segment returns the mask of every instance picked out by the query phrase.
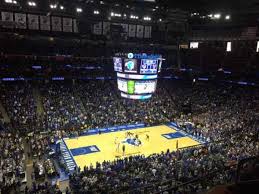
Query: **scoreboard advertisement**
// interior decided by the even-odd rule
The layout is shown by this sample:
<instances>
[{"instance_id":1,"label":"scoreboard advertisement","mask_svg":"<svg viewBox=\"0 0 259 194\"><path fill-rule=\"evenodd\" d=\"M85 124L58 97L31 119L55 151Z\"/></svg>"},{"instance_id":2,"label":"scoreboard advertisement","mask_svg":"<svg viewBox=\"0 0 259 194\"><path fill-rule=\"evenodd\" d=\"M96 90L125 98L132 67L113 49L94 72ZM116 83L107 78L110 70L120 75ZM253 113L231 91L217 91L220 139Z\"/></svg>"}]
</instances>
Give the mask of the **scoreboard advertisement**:
<instances>
[{"instance_id":1,"label":"scoreboard advertisement","mask_svg":"<svg viewBox=\"0 0 259 194\"><path fill-rule=\"evenodd\" d=\"M124 62L124 72L127 73L136 73L138 72L137 61L136 59L125 59Z\"/></svg>"},{"instance_id":2,"label":"scoreboard advertisement","mask_svg":"<svg viewBox=\"0 0 259 194\"><path fill-rule=\"evenodd\" d=\"M122 58L116 57L113 58L114 67L114 71L121 72L122 72L122 68L123 70L122 65Z\"/></svg>"},{"instance_id":3,"label":"scoreboard advertisement","mask_svg":"<svg viewBox=\"0 0 259 194\"><path fill-rule=\"evenodd\" d=\"M163 60L161 55L148 55L144 53L139 54L129 53L123 54L125 53L118 53L113 59L114 67L114 71L117 72L117 82L118 88L121 93L121 96L125 98L136 99L147 99L151 98L156 89L157 83L157 74L161 71L162 61Z\"/></svg>"},{"instance_id":4,"label":"scoreboard advertisement","mask_svg":"<svg viewBox=\"0 0 259 194\"><path fill-rule=\"evenodd\" d=\"M141 60L140 73L143 74L152 74L157 73L158 67L158 60L150 59L143 59Z\"/></svg>"},{"instance_id":5,"label":"scoreboard advertisement","mask_svg":"<svg viewBox=\"0 0 259 194\"><path fill-rule=\"evenodd\" d=\"M125 93L132 94L148 94L153 93L155 92L157 80L143 80L145 81L139 80L128 80L119 78L117 79L118 89L121 91Z\"/></svg>"}]
</instances>

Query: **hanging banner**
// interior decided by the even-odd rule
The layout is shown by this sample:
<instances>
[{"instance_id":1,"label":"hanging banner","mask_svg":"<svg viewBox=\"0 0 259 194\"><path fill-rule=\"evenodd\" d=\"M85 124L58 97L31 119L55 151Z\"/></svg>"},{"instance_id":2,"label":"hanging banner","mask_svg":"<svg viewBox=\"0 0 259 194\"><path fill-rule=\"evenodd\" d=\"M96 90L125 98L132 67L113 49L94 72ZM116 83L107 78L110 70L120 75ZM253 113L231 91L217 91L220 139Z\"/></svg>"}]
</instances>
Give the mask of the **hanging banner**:
<instances>
[{"instance_id":1,"label":"hanging banner","mask_svg":"<svg viewBox=\"0 0 259 194\"><path fill-rule=\"evenodd\" d=\"M50 17L48 16L40 16L40 28L41 30L50 31Z\"/></svg>"},{"instance_id":2,"label":"hanging banner","mask_svg":"<svg viewBox=\"0 0 259 194\"><path fill-rule=\"evenodd\" d=\"M1 12L1 15L3 23L2 26L5 28L14 28L15 26L15 25L13 17L13 12Z\"/></svg>"},{"instance_id":3,"label":"hanging banner","mask_svg":"<svg viewBox=\"0 0 259 194\"><path fill-rule=\"evenodd\" d=\"M75 19L73 19L73 31L74 33L78 33L78 29L77 20Z\"/></svg>"},{"instance_id":4,"label":"hanging banner","mask_svg":"<svg viewBox=\"0 0 259 194\"><path fill-rule=\"evenodd\" d=\"M131 25L130 23L128 30L129 28L128 35L129 33L129 37L135 37L136 35L136 25Z\"/></svg>"},{"instance_id":5,"label":"hanging banner","mask_svg":"<svg viewBox=\"0 0 259 194\"><path fill-rule=\"evenodd\" d=\"M20 13L15 13L15 16L16 28L25 29L27 28L26 18L26 14Z\"/></svg>"},{"instance_id":6,"label":"hanging banner","mask_svg":"<svg viewBox=\"0 0 259 194\"><path fill-rule=\"evenodd\" d=\"M110 33L110 22L103 22L103 35L106 35Z\"/></svg>"},{"instance_id":7,"label":"hanging banner","mask_svg":"<svg viewBox=\"0 0 259 194\"><path fill-rule=\"evenodd\" d=\"M52 16L51 19L51 27L52 31L62 31L61 17Z\"/></svg>"},{"instance_id":8,"label":"hanging banner","mask_svg":"<svg viewBox=\"0 0 259 194\"><path fill-rule=\"evenodd\" d=\"M72 32L73 30L73 22L72 18L63 18L63 32Z\"/></svg>"},{"instance_id":9,"label":"hanging banner","mask_svg":"<svg viewBox=\"0 0 259 194\"><path fill-rule=\"evenodd\" d=\"M39 16L38 15L28 14L28 28L32 30L39 30Z\"/></svg>"},{"instance_id":10,"label":"hanging banner","mask_svg":"<svg viewBox=\"0 0 259 194\"><path fill-rule=\"evenodd\" d=\"M145 26L144 34L144 38L151 38L151 34L152 28L151 26Z\"/></svg>"},{"instance_id":11,"label":"hanging banner","mask_svg":"<svg viewBox=\"0 0 259 194\"><path fill-rule=\"evenodd\" d=\"M13 12L1 12L2 20L3 21L14 21L13 18Z\"/></svg>"},{"instance_id":12,"label":"hanging banner","mask_svg":"<svg viewBox=\"0 0 259 194\"><path fill-rule=\"evenodd\" d=\"M137 35L136 33L137 38L143 38L144 28L145 27L141 25L137 25Z\"/></svg>"},{"instance_id":13,"label":"hanging banner","mask_svg":"<svg viewBox=\"0 0 259 194\"><path fill-rule=\"evenodd\" d=\"M102 22L100 22L93 25L93 34L97 35L101 35L102 33Z\"/></svg>"},{"instance_id":14,"label":"hanging banner","mask_svg":"<svg viewBox=\"0 0 259 194\"><path fill-rule=\"evenodd\" d=\"M128 35L128 26L130 25L126 24L121 24L121 25L123 28L124 33L127 33Z\"/></svg>"}]
</instances>

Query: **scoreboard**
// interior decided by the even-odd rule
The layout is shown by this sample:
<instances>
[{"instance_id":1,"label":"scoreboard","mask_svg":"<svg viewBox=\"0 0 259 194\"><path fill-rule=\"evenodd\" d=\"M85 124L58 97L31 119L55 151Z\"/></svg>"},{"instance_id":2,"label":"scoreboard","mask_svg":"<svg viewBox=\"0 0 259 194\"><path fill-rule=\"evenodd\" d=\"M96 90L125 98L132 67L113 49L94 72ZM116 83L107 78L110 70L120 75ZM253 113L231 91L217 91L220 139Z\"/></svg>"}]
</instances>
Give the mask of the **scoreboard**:
<instances>
[{"instance_id":1,"label":"scoreboard","mask_svg":"<svg viewBox=\"0 0 259 194\"><path fill-rule=\"evenodd\" d=\"M155 92L157 84L157 74L161 71L162 60L163 60L161 55L148 55L144 53L139 54L129 53L123 54L119 53L113 58L114 66L114 71L117 72L117 82L118 88L121 93L121 96L125 98L136 99L146 99L151 98L152 94Z\"/></svg>"},{"instance_id":2,"label":"scoreboard","mask_svg":"<svg viewBox=\"0 0 259 194\"><path fill-rule=\"evenodd\" d=\"M125 93L132 94L146 94L153 93L155 92L157 80L137 80L129 80L118 78L117 80L118 88L120 91Z\"/></svg>"},{"instance_id":3,"label":"scoreboard","mask_svg":"<svg viewBox=\"0 0 259 194\"><path fill-rule=\"evenodd\" d=\"M143 74L152 74L157 73L158 64L158 60L150 59L143 59L141 60L140 73Z\"/></svg>"},{"instance_id":4,"label":"scoreboard","mask_svg":"<svg viewBox=\"0 0 259 194\"><path fill-rule=\"evenodd\" d=\"M123 70L122 65L122 58L116 57L113 58L114 67L114 71L122 72L122 68Z\"/></svg>"}]
</instances>

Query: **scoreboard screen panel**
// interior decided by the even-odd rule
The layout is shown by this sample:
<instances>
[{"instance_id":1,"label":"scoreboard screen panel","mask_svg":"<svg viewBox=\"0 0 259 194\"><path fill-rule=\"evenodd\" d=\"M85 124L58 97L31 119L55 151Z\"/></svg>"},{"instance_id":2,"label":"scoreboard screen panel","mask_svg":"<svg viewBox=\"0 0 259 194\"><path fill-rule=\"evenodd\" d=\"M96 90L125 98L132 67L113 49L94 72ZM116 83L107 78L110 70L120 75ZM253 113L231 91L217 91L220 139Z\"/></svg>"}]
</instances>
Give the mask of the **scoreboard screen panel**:
<instances>
[{"instance_id":1,"label":"scoreboard screen panel","mask_svg":"<svg viewBox=\"0 0 259 194\"><path fill-rule=\"evenodd\" d=\"M138 72L137 61L136 59L125 59L124 62L124 72L129 73L136 73Z\"/></svg>"},{"instance_id":2,"label":"scoreboard screen panel","mask_svg":"<svg viewBox=\"0 0 259 194\"><path fill-rule=\"evenodd\" d=\"M114 67L114 71L118 72L122 72L123 71L122 68L122 58L116 57L113 58Z\"/></svg>"},{"instance_id":3,"label":"scoreboard screen panel","mask_svg":"<svg viewBox=\"0 0 259 194\"><path fill-rule=\"evenodd\" d=\"M153 74L157 73L158 64L158 60L150 59L143 59L141 60L140 73L143 74Z\"/></svg>"},{"instance_id":4,"label":"scoreboard screen panel","mask_svg":"<svg viewBox=\"0 0 259 194\"><path fill-rule=\"evenodd\" d=\"M154 80L149 80L151 81L137 81L135 84L135 94L143 94L154 93L156 89L156 82L158 81Z\"/></svg>"},{"instance_id":5,"label":"scoreboard screen panel","mask_svg":"<svg viewBox=\"0 0 259 194\"><path fill-rule=\"evenodd\" d=\"M128 92L127 80L122 79L118 79L117 81L118 87L119 90L126 93Z\"/></svg>"}]
</instances>

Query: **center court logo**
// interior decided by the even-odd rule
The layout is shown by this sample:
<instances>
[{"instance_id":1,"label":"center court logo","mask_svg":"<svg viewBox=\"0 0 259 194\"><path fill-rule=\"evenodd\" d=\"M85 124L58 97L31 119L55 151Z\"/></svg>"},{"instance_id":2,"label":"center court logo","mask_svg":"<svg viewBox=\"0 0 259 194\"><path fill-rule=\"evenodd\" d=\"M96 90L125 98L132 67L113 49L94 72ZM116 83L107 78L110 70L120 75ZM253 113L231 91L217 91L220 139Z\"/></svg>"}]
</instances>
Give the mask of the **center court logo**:
<instances>
[{"instance_id":1,"label":"center court logo","mask_svg":"<svg viewBox=\"0 0 259 194\"><path fill-rule=\"evenodd\" d=\"M140 146L141 145L141 141L139 139L133 138L127 138L123 141L122 142L123 144L127 144L135 146Z\"/></svg>"},{"instance_id":2,"label":"center court logo","mask_svg":"<svg viewBox=\"0 0 259 194\"><path fill-rule=\"evenodd\" d=\"M128 69L129 71L130 69L130 71L134 69L135 65L133 61L128 61L126 64L126 65Z\"/></svg>"}]
</instances>

